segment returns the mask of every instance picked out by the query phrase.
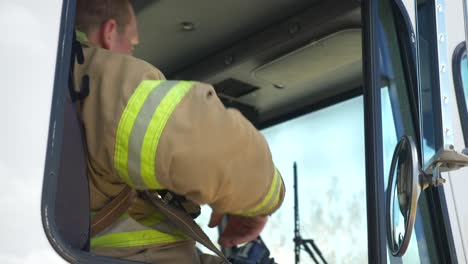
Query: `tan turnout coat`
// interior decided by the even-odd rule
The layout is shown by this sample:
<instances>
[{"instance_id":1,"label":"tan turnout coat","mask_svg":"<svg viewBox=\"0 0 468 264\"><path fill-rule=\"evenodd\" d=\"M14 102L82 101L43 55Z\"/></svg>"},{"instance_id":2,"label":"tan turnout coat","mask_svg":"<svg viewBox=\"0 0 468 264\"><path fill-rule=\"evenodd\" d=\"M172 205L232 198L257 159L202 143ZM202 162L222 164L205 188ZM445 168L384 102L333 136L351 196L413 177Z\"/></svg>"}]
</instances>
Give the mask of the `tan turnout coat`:
<instances>
[{"instance_id":1,"label":"tan turnout coat","mask_svg":"<svg viewBox=\"0 0 468 264\"><path fill-rule=\"evenodd\" d=\"M226 109L217 96L212 86L204 83L194 82L191 88L177 105L167 121L158 142L157 151L155 155L155 173L157 182L164 188L185 196L197 204L208 204L215 212L248 215L265 215L273 213L280 205L283 199L285 190L280 176L276 187L277 191L272 193L275 169L267 143L263 136L236 109ZM91 210L98 211L116 196L126 184L116 169L114 161L117 128L127 105L136 88L145 80L165 80L164 75L152 65L131 56L113 53L106 50L84 44L85 61L83 65L75 64L75 87L81 87L81 77L87 74L90 78L90 95L81 103L80 112L88 148L88 171L90 182ZM137 246L133 249L94 248L94 252L121 257L129 257L145 248L167 248L171 245L186 247L188 242L193 247L193 241L166 244ZM127 213L137 222L153 212L154 208L145 201L137 200ZM258 209L261 203L268 205Z\"/></svg>"}]
</instances>

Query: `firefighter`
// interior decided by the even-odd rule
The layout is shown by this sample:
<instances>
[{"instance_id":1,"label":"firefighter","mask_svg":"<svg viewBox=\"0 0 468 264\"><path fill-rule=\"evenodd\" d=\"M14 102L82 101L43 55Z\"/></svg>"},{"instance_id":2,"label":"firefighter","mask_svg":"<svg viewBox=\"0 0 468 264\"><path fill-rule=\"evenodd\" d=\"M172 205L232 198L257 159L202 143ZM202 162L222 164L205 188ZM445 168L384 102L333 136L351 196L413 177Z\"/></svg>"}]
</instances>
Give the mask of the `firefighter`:
<instances>
[{"instance_id":1,"label":"firefighter","mask_svg":"<svg viewBox=\"0 0 468 264\"><path fill-rule=\"evenodd\" d=\"M224 215L229 215L228 223L218 242L227 248L257 238L268 218L282 203L285 191L282 179L274 165L266 140L237 110L225 108L210 85L193 81L168 81L157 68L130 55L139 41L135 15L129 0L78 0L76 19L77 38L82 45L85 59L83 64L75 64L75 87L83 86L83 76L89 76L90 93L78 107L84 130L88 152L88 169L92 215L97 214L114 200L128 186L137 190L169 190L198 205L207 204L213 209L209 227L217 226ZM138 196L132 199L130 207L111 224L91 238L91 249L95 254L152 263L221 263L218 257L196 254L195 242L168 222L146 198Z\"/></svg>"}]
</instances>

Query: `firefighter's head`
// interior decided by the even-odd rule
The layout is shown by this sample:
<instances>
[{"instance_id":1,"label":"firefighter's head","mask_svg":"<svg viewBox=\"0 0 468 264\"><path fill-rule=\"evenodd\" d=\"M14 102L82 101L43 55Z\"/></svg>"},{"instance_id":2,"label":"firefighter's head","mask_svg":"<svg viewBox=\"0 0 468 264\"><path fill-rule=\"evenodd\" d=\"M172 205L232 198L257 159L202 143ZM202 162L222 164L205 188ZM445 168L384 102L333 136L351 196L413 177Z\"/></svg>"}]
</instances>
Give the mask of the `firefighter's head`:
<instances>
[{"instance_id":1,"label":"firefighter's head","mask_svg":"<svg viewBox=\"0 0 468 264\"><path fill-rule=\"evenodd\" d=\"M112 51L127 54L132 54L134 47L138 44L139 40L136 19L133 8L129 0L77 0L76 23L76 28L86 34L90 43Z\"/></svg>"}]
</instances>

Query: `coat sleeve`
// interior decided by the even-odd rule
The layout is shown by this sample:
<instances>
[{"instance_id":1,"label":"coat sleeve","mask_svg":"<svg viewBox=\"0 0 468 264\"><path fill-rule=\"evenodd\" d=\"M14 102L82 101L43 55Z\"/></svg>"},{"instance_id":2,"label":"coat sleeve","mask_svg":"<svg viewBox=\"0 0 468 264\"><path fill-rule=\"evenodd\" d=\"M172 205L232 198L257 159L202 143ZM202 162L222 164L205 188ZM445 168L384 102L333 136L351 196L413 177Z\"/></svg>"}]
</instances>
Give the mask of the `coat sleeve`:
<instances>
[{"instance_id":1,"label":"coat sleeve","mask_svg":"<svg viewBox=\"0 0 468 264\"><path fill-rule=\"evenodd\" d=\"M157 180L163 187L185 196L198 204L209 204L215 212L236 214L247 216L267 215L273 213L282 203L286 191L279 171L275 168L267 142L261 133L238 111L234 109L226 109L217 96L212 86L206 84L194 82L192 88L188 91L172 113L165 126L159 141L155 164L155 176Z\"/></svg>"}]
</instances>

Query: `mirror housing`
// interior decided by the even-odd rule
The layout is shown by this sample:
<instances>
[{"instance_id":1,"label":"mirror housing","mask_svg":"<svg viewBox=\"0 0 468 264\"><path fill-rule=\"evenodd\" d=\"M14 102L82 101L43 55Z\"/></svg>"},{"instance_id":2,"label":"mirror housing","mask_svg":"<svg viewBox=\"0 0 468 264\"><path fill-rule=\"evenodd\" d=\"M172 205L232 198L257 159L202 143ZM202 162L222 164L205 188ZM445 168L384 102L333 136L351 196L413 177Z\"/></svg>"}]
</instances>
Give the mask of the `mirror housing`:
<instances>
[{"instance_id":1,"label":"mirror housing","mask_svg":"<svg viewBox=\"0 0 468 264\"><path fill-rule=\"evenodd\" d=\"M395 149L392 160L388 180L386 203L386 219L387 239L389 250L393 256L400 257L404 255L408 247L411 237L415 221L417 208L420 192L431 186L436 187L446 182L441 176L442 172L457 170L463 167L468 167L468 150L464 149L460 154L451 146L439 150L430 161L426 169L423 171L420 165L418 155L418 149L412 137L405 135L399 141Z\"/></svg>"},{"instance_id":2,"label":"mirror housing","mask_svg":"<svg viewBox=\"0 0 468 264\"><path fill-rule=\"evenodd\" d=\"M387 240L390 252L394 256L402 256L406 251L408 247L412 232L416 216L416 212L420 189L419 186L419 162L416 144L412 138L408 136L404 136L399 141L394 152L391 165L386 200L386 218Z\"/></svg>"}]
</instances>

